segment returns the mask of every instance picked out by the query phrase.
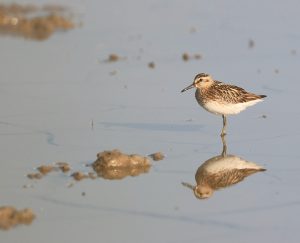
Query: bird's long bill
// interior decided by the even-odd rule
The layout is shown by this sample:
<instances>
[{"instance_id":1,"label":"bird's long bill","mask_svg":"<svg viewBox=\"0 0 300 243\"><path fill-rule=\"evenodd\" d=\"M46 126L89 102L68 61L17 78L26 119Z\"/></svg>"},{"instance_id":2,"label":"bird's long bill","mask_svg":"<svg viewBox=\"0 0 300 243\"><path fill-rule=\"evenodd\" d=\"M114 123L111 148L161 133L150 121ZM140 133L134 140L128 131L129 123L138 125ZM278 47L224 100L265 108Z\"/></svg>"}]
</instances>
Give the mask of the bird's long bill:
<instances>
[{"instance_id":1,"label":"bird's long bill","mask_svg":"<svg viewBox=\"0 0 300 243\"><path fill-rule=\"evenodd\" d=\"M192 84L188 86L182 90L180 91L183 92L184 92L192 88L194 88L194 84Z\"/></svg>"},{"instance_id":2,"label":"bird's long bill","mask_svg":"<svg viewBox=\"0 0 300 243\"><path fill-rule=\"evenodd\" d=\"M196 189L194 188L196 187L188 183L184 182L181 183L181 184L186 187L192 190Z\"/></svg>"}]
</instances>

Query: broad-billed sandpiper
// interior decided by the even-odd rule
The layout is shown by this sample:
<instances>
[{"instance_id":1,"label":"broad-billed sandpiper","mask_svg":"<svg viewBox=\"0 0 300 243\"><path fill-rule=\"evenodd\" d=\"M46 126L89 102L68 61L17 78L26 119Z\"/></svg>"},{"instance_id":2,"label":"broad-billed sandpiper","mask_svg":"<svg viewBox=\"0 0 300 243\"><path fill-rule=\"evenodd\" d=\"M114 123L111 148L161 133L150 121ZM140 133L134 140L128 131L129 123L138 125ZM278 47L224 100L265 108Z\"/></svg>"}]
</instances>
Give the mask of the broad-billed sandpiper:
<instances>
[{"instance_id":1,"label":"broad-billed sandpiper","mask_svg":"<svg viewBox=\"0 0 300 243\"><path fill-rule=\"evenodd\" d=\"M195 87L196 89L195 97L201 107L210 112L218 115L222 115L223 121L223 126L221 136L226 135L226 131L227 121L226 116L229 115L236 114L247 108L249 106L251 106L263 100L267 95L257 95L253 93L250 93L239 87L214 80L212 78L209 74L201 73L196 75L193 83L187 87L182 90L181 92L188 90Z\"/></svg>"}]
</instances>

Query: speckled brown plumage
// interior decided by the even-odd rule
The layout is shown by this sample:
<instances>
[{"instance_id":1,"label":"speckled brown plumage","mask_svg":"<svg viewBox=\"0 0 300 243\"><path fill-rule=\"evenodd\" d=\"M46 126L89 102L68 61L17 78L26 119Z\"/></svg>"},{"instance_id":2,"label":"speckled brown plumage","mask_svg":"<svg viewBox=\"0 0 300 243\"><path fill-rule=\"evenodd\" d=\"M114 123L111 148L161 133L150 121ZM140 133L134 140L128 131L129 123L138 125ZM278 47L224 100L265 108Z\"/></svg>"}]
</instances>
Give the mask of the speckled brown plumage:
<instances>
[{"instance_id":1,"label":"speckled brown plumage","mask_svg":"<svg viewBox=\"0 0 300 243\"><path fill-rule=\"evenodd\" d=\"M251 93L248 92L242 88L233 85L225 84L219 81L215 81L211 86L205 89L197 89L196 94L196 98L199 103L204 103L212 100L224 103L242 103L254 100L260 99L266 97L265 95L258 95Z\"/></svg>"},{"instance_id":2,"label":"speckled brown plumage","mask_svg":"<svg viewBox=\"0 0 300 243\"><path fill-rule=\"evenodd\" d=\"M211 189L216 190L230 186L240 182L248 176L252 174L256 173L260 171L265 171L265 169L264 168L256 169L250 168L246 168L244 169L236 169L220 171L220 172L213 174L208 173L205 171L200 171L195 175L195 179L196 179L198 185L206 185L210 187Z\"/></svg>"}]
</instances>

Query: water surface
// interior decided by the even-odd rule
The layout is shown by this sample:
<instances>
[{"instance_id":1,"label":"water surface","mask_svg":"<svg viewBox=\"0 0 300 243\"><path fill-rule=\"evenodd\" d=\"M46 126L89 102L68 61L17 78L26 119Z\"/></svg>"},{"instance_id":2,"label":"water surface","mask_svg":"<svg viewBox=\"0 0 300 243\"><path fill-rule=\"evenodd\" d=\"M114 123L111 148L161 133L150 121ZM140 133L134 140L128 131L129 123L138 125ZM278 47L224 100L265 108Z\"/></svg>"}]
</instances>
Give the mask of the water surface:
<instances>
[{"instance_id":1,"label":"water surface","mask_svg":"<svg viewBox=\"0 0 300 243\"><path fill-rule=\"evenodd\" d=\"M298 1L253 1L240 3L235 1L132 1L61 1L82 13L83 26L64 33L55 33L44 41L31 40L8 35L0 36L1 67L0 82L0 146L1 150L0 177L0 205L12 205L18 208L31 207L38 217L31 225L0 232L1 242L80 242L84 241L123 242L298 242L300 235L298 228L300 207L299 181L298 176L300 169L298 148L300 113L296 107L300 100L297 90L299 86L298 73L300 49ZM194 98L194 90L181 94L180 90L190 84L198 72L209 72L214 78L241 86L250 91L268 96L265 101L229 119L227 140L228 152L264 166L268 171L253 175L237 185L219 191L207 200L197 200L191 191L181 185L183 181L193 182L196 170L204 161L221 153L222 145L220 138L222 119L200 108ZM39 165L60 161L67 161L74 170L88 170L84 165L95 160L98 152L116 148L128 153L147 155L160 150L167 156L164 160L154 163L149 173L120 180L85 180L68 187L72 179L66 175L52 174L39 181L31 181L25 177ZM182 61L182 53L201 54L203 59ZM123 58L116 62L104 62L112 52ZM148 62L155 62L155 68L148 68ZM33 188L22 188L31 183Z\"/></svg>"}]
</instances>

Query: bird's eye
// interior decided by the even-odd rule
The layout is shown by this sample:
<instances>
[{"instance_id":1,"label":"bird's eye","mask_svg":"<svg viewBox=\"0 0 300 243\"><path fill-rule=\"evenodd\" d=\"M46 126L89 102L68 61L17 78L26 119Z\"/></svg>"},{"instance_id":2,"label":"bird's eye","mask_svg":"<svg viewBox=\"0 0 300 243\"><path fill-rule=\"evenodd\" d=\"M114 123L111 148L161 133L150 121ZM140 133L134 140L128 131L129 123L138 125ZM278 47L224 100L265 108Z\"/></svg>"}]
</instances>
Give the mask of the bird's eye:
<instances>
[{"instance_id":1,"label":"bird's eye","mask_svg":"<svg viewBox=\"0 0 300 243\"><path fill-rule=\"evenodd\" d=\"M200 81L203 81L203 79L200 79Z\"/></svg>"}]
</instances>

